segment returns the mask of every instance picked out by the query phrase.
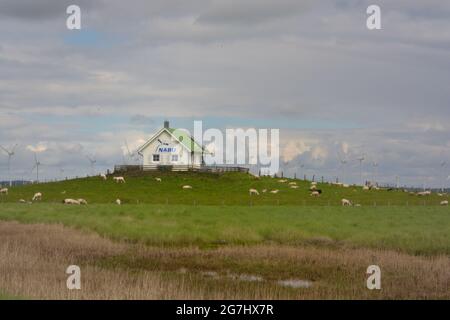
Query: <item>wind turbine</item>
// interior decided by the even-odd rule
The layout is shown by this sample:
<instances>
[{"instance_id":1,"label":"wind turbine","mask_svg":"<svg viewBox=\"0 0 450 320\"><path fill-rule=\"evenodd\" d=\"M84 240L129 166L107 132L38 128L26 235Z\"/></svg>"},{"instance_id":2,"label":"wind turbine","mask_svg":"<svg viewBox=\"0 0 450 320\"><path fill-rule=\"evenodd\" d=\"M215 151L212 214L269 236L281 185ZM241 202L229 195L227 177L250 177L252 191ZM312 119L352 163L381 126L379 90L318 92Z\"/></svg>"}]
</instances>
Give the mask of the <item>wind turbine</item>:
<instances>
[{"instance_id":1,"label":"wind turbine","mask_svg":"<svg viewBox=\"0 0 450 320\"><path fill-rule=\"evenodd\" d=\"M127 153L127 155L132 162L136 162L138 159L138 155L136 151L131 152L127 141L125 138L125 145ZM160 141L159 138L158 141Z\"/></svg>"},{"instance_id":2,"label":"wind turbine","mask_svg":"<svg viewBox=\"0 0 450 320\"><path fill-rule=\"evenodd\" d=\"M8 156L8 170L9 182L9 186L12 187L11 167L11 159L15 154L15 150L17 146L17 144L16 144L12 147L14 148L9 149L9 150L2 146L0 146L0 147Z\"/></svg>"},{"instance_id":3,"label":"wind turbine","mask_svg":"<svg viewBox=\"0 0 450 320\"><path fill-rule=\"evenodd\" d=\"M360 157L355 160L359 161L360 171L360 179L361 185L364 185L362 175L362 163L365 159L365 154L363 153Z\"/></svg>"},{"instance_id":4,"label":"wind turbine","mask_svg":"<svg viewBox=\"0 0 450 320\"><path fill-rule=\"evenodd\" d=\"M375 161L372 163L373 169L373 184L375 185L377 184L376 179L378 175L378 169L379 163Z\"/></svg>"},{"instance_id":5,"label":"wind turbine","mask_svg":"<svg viewBox=\"0 0 450 320\"><path fill-rule=\"evenodd\" d=\"M447 163L448 162L444 161L440 163L441 171L441 192L445 191L444 190L444 171L447 164Z\"/></svg>"},{"instance_id":6,"label":"wind turbine","mask_svg":"<svg viewBox=\"0 0 450 320\"><path fill-rule=\"evenodd\" d=\"M344 156L343 158L338 150L339 163L340 162L342 169L342 183L345 183L346 177L346 172L345 168L347 163L347 161Z\"/></svg>"},{"instance_id":7,"label":"wind turbine","mask_svg":"<svg viewBox=\"0 0 450 320\"><path fill-rule=\"evenodd\" d=\"M36 167L36 178L37 176L36 182L39 182L39 166L42 165L40 161L38 161L37 155L38 154L34 153L35 164L31 170L31 173Z\"/></svg>"},{"instance_id":8,"label":"wind turbine","mask_svg":"<svg viewBox=\"0 0 450 320\"><path fill-rule=\"evenodd\" d=\"M95 168L94 168L96 163L96 159L94 159L94 158L87 155L86 154L86 158L89 160L91 169L91 172L94 176L95 172Z\"/></svg>"}]
</instances>

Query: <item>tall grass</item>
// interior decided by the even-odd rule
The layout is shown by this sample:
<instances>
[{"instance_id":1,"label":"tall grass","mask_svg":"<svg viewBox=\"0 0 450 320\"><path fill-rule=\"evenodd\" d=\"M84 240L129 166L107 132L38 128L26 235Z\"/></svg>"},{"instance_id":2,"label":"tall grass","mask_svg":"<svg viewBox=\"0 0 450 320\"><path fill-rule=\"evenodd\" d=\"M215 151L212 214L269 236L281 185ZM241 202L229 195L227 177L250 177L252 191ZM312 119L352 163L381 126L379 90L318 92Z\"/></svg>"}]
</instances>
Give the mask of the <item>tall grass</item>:
<instances>
[{"instance_id":1,"label":"tall grass","mask_svg":"<svg viewBox=\"0 0 450 320\"><path fill-rule=\"evenodd\" d=\"M391 251L368 249L340 249L313 247L296 247L280 245L228 246L210 250L202 250L196 247L170 248L144 246L120 242L112 242L97 235L67 228L60 225L26 225L13 222L0 222L0 291L4 293L4 297L20 297L34 299L382 299L446 299L450 298L448 287L450 282L449 256L419 257ZM371 264L380 265L382 272L382 290L371 291L366 288L366 267ZM81 266L81 290L67 290L65 269L72 263ZM300 279L311 281L312 287L299 289L277 286L277 280ZM229 275L257 275L263 281L244 281Z\"/></svg>"}]
</instances>

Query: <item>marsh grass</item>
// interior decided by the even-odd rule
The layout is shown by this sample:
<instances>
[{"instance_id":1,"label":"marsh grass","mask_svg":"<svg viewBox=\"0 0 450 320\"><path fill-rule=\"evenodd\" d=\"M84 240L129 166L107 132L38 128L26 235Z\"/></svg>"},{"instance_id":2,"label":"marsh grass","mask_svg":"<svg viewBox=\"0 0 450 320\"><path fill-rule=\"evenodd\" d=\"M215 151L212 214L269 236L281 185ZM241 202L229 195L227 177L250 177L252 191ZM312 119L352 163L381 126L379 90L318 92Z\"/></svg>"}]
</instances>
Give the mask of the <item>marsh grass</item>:
<instances>
[{"instance_id":1,"label":"marsh grass","mask_svg":"<svg viewBox=\"0 0 450 320\"><path fill-rule=\"evenodd\" d=\"M4 293L4 297L20 297L32 299L345 299L418 299L450 298L450 262L448 256L419 257L393 251L349 248L341 249L310 247L296 247L281 245L229 246L206 250L195 247L174 248L151 247L108 240L92 233L75 230L59 225L46 225L42 224L26 225L13 222L0 222L0 291ZM382 270L382 291L371 291L366 288L366 267L371 264L378 264ZM81 268L82 290L67 290L65 269L71 264L78 264ZM301 279L313 282L311 288L291 288L280 286L276 282L291 279ZM225 275L252 275L261 277L264 281L243 281ZM204 272L216 272L220 277L205 277Z\"/></svg>"}]
</instances>

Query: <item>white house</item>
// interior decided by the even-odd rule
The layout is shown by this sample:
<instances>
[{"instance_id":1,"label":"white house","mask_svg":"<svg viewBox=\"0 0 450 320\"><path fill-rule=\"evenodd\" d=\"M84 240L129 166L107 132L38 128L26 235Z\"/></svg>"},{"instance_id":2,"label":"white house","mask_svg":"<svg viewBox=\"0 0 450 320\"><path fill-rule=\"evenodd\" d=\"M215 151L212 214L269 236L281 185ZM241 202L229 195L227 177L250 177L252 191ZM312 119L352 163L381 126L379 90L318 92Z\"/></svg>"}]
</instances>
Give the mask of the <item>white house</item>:
<instances>
[{"instance_id":1,"label":"white house","mask_svg":"<svg viewBox=\"0 0 450 320\"><path fill-rule=\"evenodd\" d=\"M205 152L204 148L197 143L185 130L169 128L169 121L164 121L164 126L136 151L142 156L144 169L151 169L165 166L172 167L173 170L187 170L190 168L198 168L204 164L203 156Z\"/></svg>"}]
</instances>

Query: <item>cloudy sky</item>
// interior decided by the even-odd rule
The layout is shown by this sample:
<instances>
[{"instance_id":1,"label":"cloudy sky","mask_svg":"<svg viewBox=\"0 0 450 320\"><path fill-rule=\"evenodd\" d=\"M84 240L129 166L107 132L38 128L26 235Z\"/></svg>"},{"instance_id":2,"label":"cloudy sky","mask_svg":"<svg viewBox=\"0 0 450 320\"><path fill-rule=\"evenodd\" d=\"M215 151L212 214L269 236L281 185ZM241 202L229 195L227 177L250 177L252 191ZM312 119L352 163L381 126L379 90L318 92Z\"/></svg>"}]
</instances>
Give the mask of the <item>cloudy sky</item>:
<instances>
[{"instance_id":1,"label":"cloudy sky","mask_svg":"<svg viewBox=\"0 0 450 320\"><path fill-rule=\"evenodd\" d=\"M370 179L375 173L379 182L394 183L398 175L402 184L435 186L450 185L450 64L450 2L441 0L339 0L331 1L293 0L107 0L1 0L0 8L0 144L8 147L18 144L12 167L14 178L32 179L33 151L38 152L43 178L83 175L91 171L86 155L97 158L96 171L105 170L123 162L125 140L134 149L161 126L164 119L169 119L173 127L192 128L193 120L203 120L204 127L231 128L239 127L279 128L284 173L323 175L330 179L344 174L338 155L347 160L345 168L347 182L359 182L359 157L364 153L363 178ZM371 4L378 4L382 11L382 31L366 29L366 9ZM82 13L82 30L66 29L66 7L72 4L80 5ZM0 154L0 180L6 180L8 175L6 153Z\"/></svg>"}]
</instances>

